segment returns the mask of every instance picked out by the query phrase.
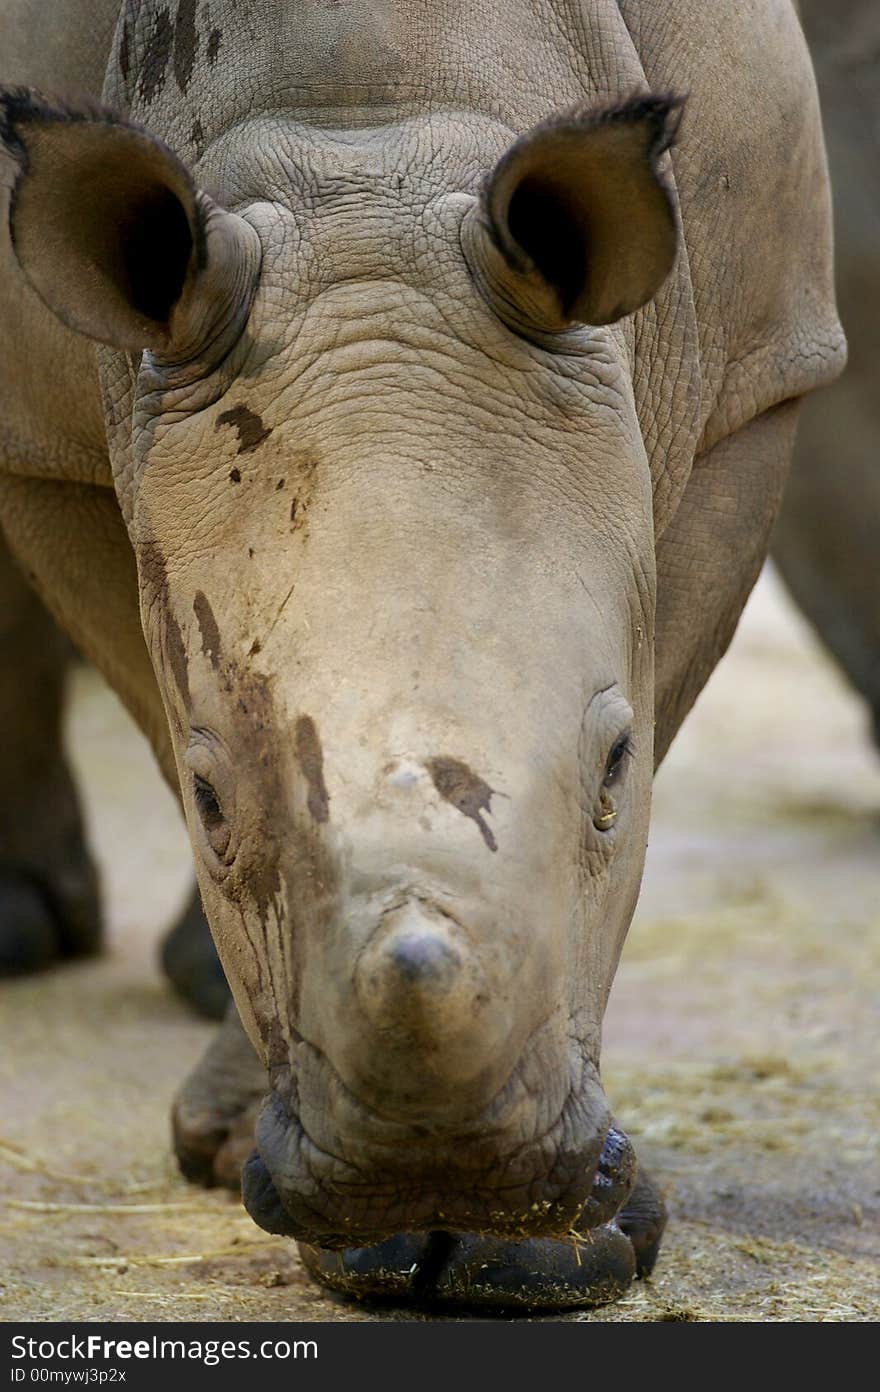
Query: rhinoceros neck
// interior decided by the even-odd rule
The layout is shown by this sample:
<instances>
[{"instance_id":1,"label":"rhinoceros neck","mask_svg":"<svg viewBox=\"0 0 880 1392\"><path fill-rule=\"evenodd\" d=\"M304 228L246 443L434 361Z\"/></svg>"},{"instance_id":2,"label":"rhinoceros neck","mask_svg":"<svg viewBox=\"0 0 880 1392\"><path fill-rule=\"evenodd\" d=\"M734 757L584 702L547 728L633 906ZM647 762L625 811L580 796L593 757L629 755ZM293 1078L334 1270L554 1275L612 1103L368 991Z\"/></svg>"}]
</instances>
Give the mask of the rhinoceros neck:
<instances>
[{"instance_id":1,"label":"rhinoceros neck","mask_svg":"<svg viewBox=\"0 0 880 1392\"><path fill-rule=\"evenodd\" d=\"M311 124L340 128L373 125L451 108L473 110L516 129L526 128L553 110L587 97L603 99L627 93L644 78L640 64L613 0L482 0L295 0L125 0L105 85L105 100L167 138L180 153L191 158L229 128L255 115L283 114Z\"/></svg>"}]
</instances>

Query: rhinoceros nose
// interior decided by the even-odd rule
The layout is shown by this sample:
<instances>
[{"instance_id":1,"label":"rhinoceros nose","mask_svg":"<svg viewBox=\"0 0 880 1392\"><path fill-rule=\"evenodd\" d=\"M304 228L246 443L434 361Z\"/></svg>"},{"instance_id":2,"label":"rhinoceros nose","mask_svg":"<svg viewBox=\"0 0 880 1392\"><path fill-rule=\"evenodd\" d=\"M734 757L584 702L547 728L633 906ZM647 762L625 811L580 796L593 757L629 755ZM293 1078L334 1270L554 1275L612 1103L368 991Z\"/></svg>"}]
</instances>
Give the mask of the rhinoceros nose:
<instances>
[{"instance_id":1,"label":"rhinoceros nose","mask_svg":"<svg viewBox=\"0 0 880 1392\"><path fill-rule=\"evenodd\" d=\"M444 992L454 986L461 960L458 950L440 933L414 930L397 934L389 945L385 954L387 972L412 989Z\"/></svg>"},{"instance_id":2,"label":"rhinoceros nose","mask_svg":"<svg viewBox=\"0 0 880 1392\"><path fill-rule=\"evenodd\" d=\"M458 924L428 905L415 900L387 914L357 963L356 986L359 1002L371 1024L387 1038L395 1035L414 1044L439 1046L472 1029L481 1003L487 998L481 971Z\"/></svg>"}]
</instances>

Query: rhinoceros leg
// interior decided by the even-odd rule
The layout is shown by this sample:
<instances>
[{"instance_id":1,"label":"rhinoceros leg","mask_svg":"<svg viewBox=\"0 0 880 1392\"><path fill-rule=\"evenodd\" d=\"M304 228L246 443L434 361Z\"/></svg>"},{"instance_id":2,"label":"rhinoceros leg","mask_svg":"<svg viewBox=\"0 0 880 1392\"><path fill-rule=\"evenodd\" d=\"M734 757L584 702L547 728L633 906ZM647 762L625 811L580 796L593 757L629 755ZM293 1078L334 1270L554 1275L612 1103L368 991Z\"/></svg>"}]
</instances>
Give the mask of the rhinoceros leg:
<instances>
[{"instance_id":1,"label":"rhinoceros leg","mask_svg":"<svg viewBox=\"0 0 880 1392\"><path fill-rule=\"evenodd\" d=\"M593 1190L578 1228L562 1241L544 1238L513 1241L472 1234L440 1231L400 1234L372 1247L335 1251L298 1244L304 1265L321 1283L342 1294L362 1300L480 1309L523 1310L585 1308L603 1305L620 1298L635 1277L649 1274L655 1262L666 1216L662 1198L647 1175L638 1174L634 1185L635 1159L629 1141L617 1127L609 1129ZM255 1156L248 1165L260 1163Z\"/></svg>"},{"instance_id":2,"label":"rhinoceros leg","mask_svg":"<svg viewBox=\"0 0 880 1392\"><path fill-rule=\"evenodd\" d=\"M880 746L880 565L880 471L874 455L876 435L868 446L864 434L853 439L844 420L823 400L812 404L826 409L832 420L823 422L817 410L805 413L804 434L774 536L772 556L791 594L869 707L875 741ZM826 437L830 423L837 425L836 449ZM823 458L823 441L829 450Z\"/></svg>"},{"instance_id":3,"label":"rhinoceros leg","mask_svg":"<svg viewBox=\"0 0 880 1392\"><path fill-rule=\"evenodd\" d=\"M773 538L772 555L791 594L869 707L875 741L880 745L880 457L880 367L875 345L880 296L876 271L867 271L880 227L880 183L872 154L868 163L868 141L849 145L837 123L847 110L836 91L829 105L829 125L837 142L830 145L838 199L836 249L839 306L850 349L848 370L832 388L805 402L792 473Z\"/></svg>"},{"instance_id":4,"label":"rhinoceros leg","mask_svg":"<svg viewBox=\"0 0 880 1392\"><path fill-rule=\"evenodd\" d=\"M95 950L99 937L96 878L84 846L75 792L60 747L60 711L68 645L21 574L0 536L0 892L0 959L24 969L46 963L64 953ZM116 691L150 741L167 779L176 791L176 778L163 709L141 630L135 562L116 500L110 489L0 474L0 512L16 557L32 576L47 605ZM163 965L179 993L202 1014L221 1019L229 995L196 889L163 946Z\"/></svg>"},{"instance_id":5,"label":"rhinoceros leg","mask_svg":"<svg viewBox=\"0 0 880 1392\"><path fill-rule=\"evenodd\" d=\"M731 641L744 606L764 561L791 460L799 407L798 401L787 401L757 417L698 456L676 512L657 545L657 604L655 646L655 765L659 765L687 713Z\"/></svg>"},{"instance_id":6,"label":"rhinoceros leg","mask_svg":"<svg viewBox=\"0 0 880 1392\"><path fill-rule=\"evenodd\" d=\"M175 1099L172 1114L174 1146L180 1168L186 1178L207 1187L221 1186L240 1191L242 1165L253 1149L255 1126L260 1104L268 1089L267 1076L242 1028L234 1003L230 999L223 1023L196 1068L186 1081Z\"/></svg>"},{"instance_id":7,"label":"rhinoceros leg","mask_svg":"<svg viewBox=\"0 0 880 1392\"><path fill-rule=\"evenodd\" d=\"M63 751L61 727L65 672L70 656L69 646L15 565L0 532L0 975L36 970L62 958L88 954L97 950L102 935L98 878L87 848L78 800Z\"/></svg>"},{"instance_id":8,"label":"rhinoceros leg","mask_svg":"<svg viewBox=\"0 0 880 1392\"><path fill-rule=\"evenodd\" d=\"M165 973L181 997L199 1013L207 1018L221 1020L229 1006L230 998L229 988L213 942L197 886L194 887L181 914L165 936L161 949L161 963Z\"/></svg>"}]
</instances>

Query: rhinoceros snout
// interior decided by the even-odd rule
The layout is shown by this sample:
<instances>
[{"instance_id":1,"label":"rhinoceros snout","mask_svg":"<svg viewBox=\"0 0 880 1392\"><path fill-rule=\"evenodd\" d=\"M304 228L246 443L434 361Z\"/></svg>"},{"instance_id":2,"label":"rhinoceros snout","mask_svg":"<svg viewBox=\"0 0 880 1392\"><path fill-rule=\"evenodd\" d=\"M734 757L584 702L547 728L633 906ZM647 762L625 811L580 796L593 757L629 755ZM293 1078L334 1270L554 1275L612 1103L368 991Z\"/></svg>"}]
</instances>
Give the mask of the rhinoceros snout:
<instances>
[{"instance_id":1,"label":"rhinoceros snout","mask_svg":"<svg viewBox=\"0 0 880 1392\"><path fill-rule=\"evenodd\" d=\"M484 1106L515 1066L519 1043L513 1032L509 993L475 935L428 899L412 896L381 916L352 964L350 985L345 987L332 1023L317 1041L362 1104L407 1124L415 1120L448 1123Z\"/></svg>"},{"instance_id":2,"label":"rhinoceros snout","mask_svg":"<svg viewBox=\"0 0 880 1392\"><path fill-rule=\"evenodd\" d=\"M451 1047L451 1071L455 1072L456 1041L479 1028L488 1047L492 1045L480 1016L491 1014L484 974L460 927L439 910L415 900L387 914L360 957L355 972L355 988L360 1007L373 1027L404 1042L429 1048Z\"/></svg>"}]
</instances>

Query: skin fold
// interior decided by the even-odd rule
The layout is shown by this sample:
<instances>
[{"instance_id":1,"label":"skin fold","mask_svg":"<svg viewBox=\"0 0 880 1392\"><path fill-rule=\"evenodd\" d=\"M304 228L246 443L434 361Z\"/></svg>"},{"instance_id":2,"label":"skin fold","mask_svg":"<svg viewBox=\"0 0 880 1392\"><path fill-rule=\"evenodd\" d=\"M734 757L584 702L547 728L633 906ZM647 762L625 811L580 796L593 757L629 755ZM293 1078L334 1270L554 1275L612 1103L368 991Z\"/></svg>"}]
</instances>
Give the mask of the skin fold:
<instances>
[{"instance_id":1,"label":"skin fold","mask_svg":"<svg viewBox=\"0 0 880 1392\"><path fill-rule=\"evenodd\" d=\"M242 1133L257 1136L243 1176L245 1205L263 1227L296 1237L315 1276L354 1295L552 1307L608 1301L654 1264L663 1204L613 1120L599 1075L602 1016L642 877L653 769L726 645L761 563L791 453L798 398L837 375L844 353L832 295L827 178L812 75L793 9L779 0L756 17L737 6L505 3L477 15L456 3L336 7L272 3L125 5L111 43L99 106L7 89L3 125L9 212L0 294L44 371L22 378L10 333L0 335L6 390L0 512L9 543L52 610L132 708L185 807L203 905L238 1011L177 1102L174 1131L185 1172L210 1183L237 1168ZM11 80L52 88L52 56L21 65Z\"/></svg>"}]
</instances>

